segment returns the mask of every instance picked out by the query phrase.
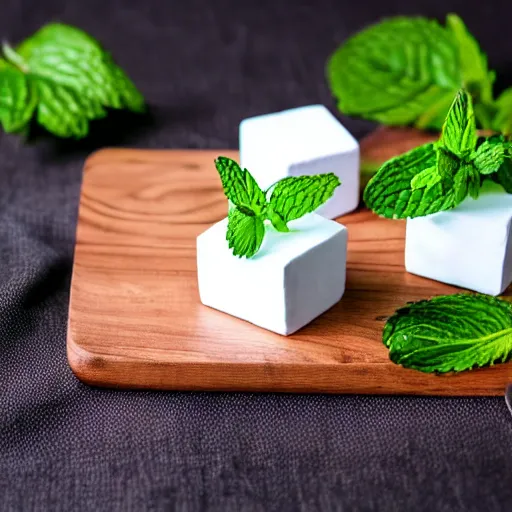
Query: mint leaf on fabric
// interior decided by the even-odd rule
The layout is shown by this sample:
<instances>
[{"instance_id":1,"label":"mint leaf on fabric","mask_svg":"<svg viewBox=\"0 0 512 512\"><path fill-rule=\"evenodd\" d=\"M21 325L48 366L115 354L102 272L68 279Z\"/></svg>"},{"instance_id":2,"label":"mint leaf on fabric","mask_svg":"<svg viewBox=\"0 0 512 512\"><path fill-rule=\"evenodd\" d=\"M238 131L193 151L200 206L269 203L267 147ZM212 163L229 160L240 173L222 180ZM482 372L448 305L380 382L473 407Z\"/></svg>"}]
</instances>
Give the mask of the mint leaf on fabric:
<instances>
[{"instance_id":1,"label":"mint leaf on fabric","mask_svg":"<svg viewBox=\"0 0 512 512\"><path fill-rule=\"evenodd\" d=\"M512 355L512 304L499 298L483 295L458 294L447 296L441 296L410 304L400 309L387 321L383 333L383 342L389 349L390 359L397 364L424 372L433 373L457 372L508 361Z\"/></svg>"},{"instance_id":2,"label":"mint leaf on fabric","mask_svg":"<svg viewBox=\"0 0 512 512\"><path fill-rule=\"evenodd\" d=\"M32 116L37 103L37 95L32 83L28 81L25 75L21 73L13 66L4 60L0 59L0 123L5 131L10 133L22 131L28 124Z\"/></svg>"},{"instance_id":3,"label":"mint leaf on fabric","mask_svg":"<svg viewBox=\"0 0 512 512\"><path fill-rule=\"evenodd\" d=\"M492 92L492 87L496 74L488 69L487 57L482 51L476 39L470 34L461 18L455 14L448 14L446 21L447 28L453 35L457 46L461 72L462 74L462 86L467 89L481 101L488 104L492 103L493 99Z\"/></svg>"},{"instance_id":4,"label":"mint leaf on fabric","mask_svg":"<svg viewBox=\"0 0 512 512\"><path fill-rule=\"evenodd\" d=\"M345 114L358 116L390 125L403 125L413 123L423 114L422 128L439 128L453 97L462 84L458 51L452 35L436 21L418 17L396 17L387 19L356 34L347 41L330 57L327 67L327 77L332 92L337 100L339 109Z\"/></svg>"},{"instance_id":5,"label":"mint leaf on fabric","mask_svg":"<svg viewBox=\"0 0 512 512\"><path fill-rule=\"evenodd\" d=\"M275 213L286 223L299 218L308 213L311 213L328 200L333 195L334 191L340 184L339 178L332 173L308 176L288 177L279 181L273 189L269 203L271 209Z\"/></svg>"},{"instance_id":6,"label":"mint leaf on fabric","mask_svg":"<svg viewBox=\"0 0 512 512\"><path fill-rule=\"evenodd\" d=\"M215 161L216 168L220 176L225 195L232 203L242 209L248 210L257 215L261 214L264 210L266 205L266 198L264 193L260 188L250 173L246 169L242 170L236 161L226 157L220 156Z\"/></svg>"},{"instance_id":7,"label":"mint leaf on fabric","mask_svg":"<svg viewBox=\"0 0 512 512\"><path fill-rule=\"evenodd\" d=\"M364 201L369 208L379 215L389 218L402 219L422 216L453 208L455 204L455 200L452 181L444 179L429 188L420 188L413 190L411 183L415 176L422 172L436 166L437 162L437 154L434 143L429 143L418 147L404 154L391 159L382 166L369 182L364 192Z\"/></svg>"},{"instance_id":8,"label":"mint leaf on fabric","mask_svg":"<svg viewBox=\"0 0 512 512\"><path fill-rule=\"evenodd\" d=\"M230 210L228 216L228 226L226 236L229 248L233 250L233 255L243 257L250 258L256 254L262 245L265 233L265 228L263 220L260 216L245 213L237 207Z\"/></svg>"},{"instance_id":9,"label":"mint leaf on fabric","mask_svg":"<svg viewBox=\"0 0 512 512\"><path fill-rule=\"evenodd\" d=\"M107 113L105 108L126 109L141 113L145 107L143 97L126 75L114 62L95 39L77 28L62 24L48 24L14 49L4 43L3 52L5 57L19 75L23 76L29 90L33 91L38 122L56 136L81 138L87 136L90 121L104 117Z\"/></svg>"},{"instance_id":10,"label":"mint leaf on fabric","mask_svg":"<svg viewBox=\"0 0 512 512\"><path fill-rule=\"evenodd\" d=\"M476 148L477 139L474 110L471 97L468 92L464 90L459 90L448 113L442 128L441 137L438 144L447 149L459 158L463 158L469 155Z\"/></svg>"}]
</instances>

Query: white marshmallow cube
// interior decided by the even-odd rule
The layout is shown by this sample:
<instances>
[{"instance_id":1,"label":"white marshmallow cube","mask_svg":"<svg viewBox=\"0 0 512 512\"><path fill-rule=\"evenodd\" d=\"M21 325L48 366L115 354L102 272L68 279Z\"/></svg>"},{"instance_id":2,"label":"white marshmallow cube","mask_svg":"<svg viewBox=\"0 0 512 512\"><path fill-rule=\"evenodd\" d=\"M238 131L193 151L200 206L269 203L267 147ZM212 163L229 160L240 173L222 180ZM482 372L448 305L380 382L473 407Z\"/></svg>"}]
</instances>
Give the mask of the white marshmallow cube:
<instances>
[{"instance_id":1,"label":"white marshmallow cube","mask_svg":"<svg viewBox=\"0 0 512 512\"><path fill-rule=\"evenodd\" d=\"M407 219L405 262L407 272L478 292L496 296L505 291L512 281L512 195L505 192L502 187L487 180L483 185L480 197L476 200L468 197L455 209L424 217Z\"/></svg>"},{"instance_id":2,"label":"white marshmallow cube","mask_svg":"<svg viewBox=\"0 0 512 512\"><path fill-rule=\"evenodd\" d=\"M234 257L226 239L227 218L219 222L197 237L197 264L199 291L201 303L282 335L291 334L310 322L339 301L344 293L346 274L347 230L344 226L315 214L310 214L288 224L290 233L280 233L270 226L266 226L265 238L259 252L250 259Z\"/></svg>"},{"instance_id":3,"label":"white marshmallow cube","mask_svg":"<svg viewBox=\"0 0 512 512\"><path fill-rule=\"evenodd\" d=\"M357 141L323 105L312 105L246 119L241 122L239 131L240 161L242 168L247 168L264 191L280 179L290 176L311 175L331 172L337 175L342 183L335 191L333 196L315 212L331 220L355 209L359 202L359 146Z\"/></svg>"}]
</instances>

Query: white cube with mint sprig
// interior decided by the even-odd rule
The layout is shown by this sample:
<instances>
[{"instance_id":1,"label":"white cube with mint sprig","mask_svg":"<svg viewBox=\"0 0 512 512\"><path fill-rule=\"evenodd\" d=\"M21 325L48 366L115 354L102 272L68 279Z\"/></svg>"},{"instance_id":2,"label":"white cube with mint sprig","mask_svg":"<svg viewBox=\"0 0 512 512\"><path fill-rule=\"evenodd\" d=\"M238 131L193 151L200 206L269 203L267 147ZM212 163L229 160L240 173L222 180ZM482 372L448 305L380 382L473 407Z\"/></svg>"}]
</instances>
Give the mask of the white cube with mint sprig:
<instances>
[{"instance_id":1,"label":"white cube with mint sprig","mask_svg":"<svg viewBox=\"0 0 512 512\"><path fill-rule=\"evenodd\" d=\"M248 170L240 168L236 161L220 156L215 162L226 195L231 204L228 217L214 225L197 238L197 263L199 294L203 304L283 335L291 334L313 320L341 299L345 288L347 240L347 229L340 224L312 213L333 195L340 182L334 174L326 174L285 178L266 191L262 190Z\"/></svg>"},{"instance_id":2,"label":"white cube with mint sprig","mask_svg":"<svg viewBox=\"0 0 512 512\"><path fill-rule=\"evenodd\" d=\"M457 95L447 115L440 138L436 143L425 144L386 162L368 184L365 190L364 199L368 207L381 216L397 219L407 219L405 259L406 270L414 274L490 295L500 295L512 283L512 145L506 136L477 137L471 96L462 89Z\"/></svg>"}]
</instances>

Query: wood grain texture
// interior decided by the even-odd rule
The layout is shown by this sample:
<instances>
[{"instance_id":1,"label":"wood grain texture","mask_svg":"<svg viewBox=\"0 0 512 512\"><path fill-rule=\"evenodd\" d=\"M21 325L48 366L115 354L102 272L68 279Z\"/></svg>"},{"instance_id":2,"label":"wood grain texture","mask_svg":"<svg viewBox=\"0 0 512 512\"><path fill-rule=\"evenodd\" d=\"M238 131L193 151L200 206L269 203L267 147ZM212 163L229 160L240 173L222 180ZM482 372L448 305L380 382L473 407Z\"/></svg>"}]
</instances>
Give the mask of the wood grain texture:
<instances>
[{"instance_id":1,"label":"wood grain texture","mask_svg":"<svg viewBox=\"0 0 512 512\"><path fill-rule=\"evenodd\" d=\"M349 228L347 288L343 301L291 337L282 337L201 305L196 280L195 237L226 215L228 208L212 161L218 154L237 157L234 151L179 151L107 150L93 154L85 164L71 291L67 347L69 362L76 375L87 384L111 387L180 390L217 390L438 395L500 395L512 377L512 363L455 375L436 376L404 369L390 362L380 336L386 317L405 302L458 291L452 287L408 274L403 268L405 222L383 220L362 209L339 220Z\"/></svg>"}]
</instances>

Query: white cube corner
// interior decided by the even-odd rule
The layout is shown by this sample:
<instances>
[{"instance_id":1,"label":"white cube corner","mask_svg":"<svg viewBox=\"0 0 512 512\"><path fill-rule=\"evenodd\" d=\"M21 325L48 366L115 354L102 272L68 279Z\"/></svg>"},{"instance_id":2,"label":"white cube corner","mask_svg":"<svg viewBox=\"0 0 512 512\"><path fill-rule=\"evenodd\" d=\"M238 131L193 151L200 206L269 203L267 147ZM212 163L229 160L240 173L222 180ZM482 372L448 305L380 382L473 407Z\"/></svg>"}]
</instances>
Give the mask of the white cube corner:
<instances>
[{"instance_id":1,"label":"white cube corner","mask_svg":"<svg viewBox=\"0 0 512 512\"><path fill-rule=\"evenodd\" d=\"M332 172L338 176L342 184L336 190L332 198L315 212L328 219L333 219L356 209L359 203L359 187L360 179L359 168L360 154L358 142L340 122L322 105L312 105L258 116L245 119L241 122L239 130L240 161L242 167L248 169L264 190L281 179L290 176L310 175Z\"/></svg>"}]
</instances>

